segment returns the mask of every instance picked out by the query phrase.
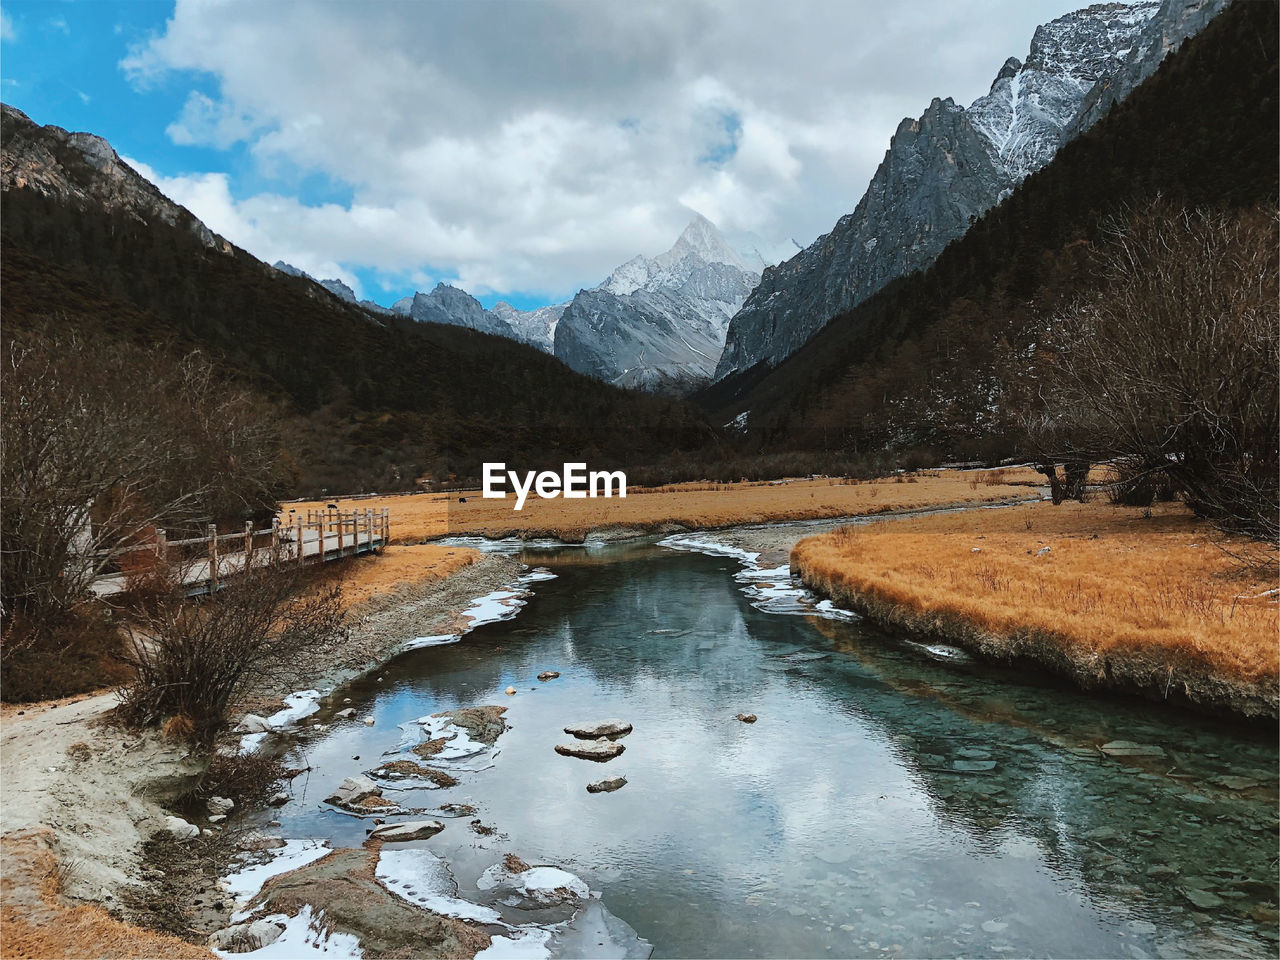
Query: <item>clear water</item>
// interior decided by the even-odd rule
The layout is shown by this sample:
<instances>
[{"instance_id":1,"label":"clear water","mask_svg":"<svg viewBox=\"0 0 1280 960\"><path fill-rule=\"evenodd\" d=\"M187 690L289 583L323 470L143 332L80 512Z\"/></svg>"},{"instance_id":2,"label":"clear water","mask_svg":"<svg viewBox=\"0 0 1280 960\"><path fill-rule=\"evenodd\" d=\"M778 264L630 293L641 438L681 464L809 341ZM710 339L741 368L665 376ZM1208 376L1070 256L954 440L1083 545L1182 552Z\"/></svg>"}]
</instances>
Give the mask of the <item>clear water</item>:
<instances>
[{"instance_id":1,"label":"clear water","mask_svg":"<svg viewBox=\"0 0 1280 960\"><path fill-rule=\"evenodd\" d=\"M374 677L339 691L314 719L327 724L345 696L376 725L347 722L301 737L312 772L293 783L295 798L277 813L285 836L327 837L335 846L360 844L368 824L325 808L320 802L343 777L375 767L400 739L399 723L449 708L500 703L510 724L491 768L461 773L458 787L410 793L409 806L471 803L496 835L479 837L459 818L424 845L450 861L464 897L475 894L474 878L508 852L575 871L663 957L986 956L1089 957L1276 956L1277 842L1277 731L1250 731L1137 703L1103 700L976 664L940 663L861 624L762 612L743 593L736 560L681 553L643 542L592 549L546 550L525 558L554 571L516 619L479 628L459 643L407 653ZM604 765L558 755L566 723L619 716L635 724L622 756ZM1096 747L1117 738L1163 747L1163 758L1107 759ZM587 794L586 783L621 773L629 780L617 793ZM543 669L562 674L549 684L533 679ZM738 712L757 714L753 726L735 720Z\"/></svg>"}]
</instances>

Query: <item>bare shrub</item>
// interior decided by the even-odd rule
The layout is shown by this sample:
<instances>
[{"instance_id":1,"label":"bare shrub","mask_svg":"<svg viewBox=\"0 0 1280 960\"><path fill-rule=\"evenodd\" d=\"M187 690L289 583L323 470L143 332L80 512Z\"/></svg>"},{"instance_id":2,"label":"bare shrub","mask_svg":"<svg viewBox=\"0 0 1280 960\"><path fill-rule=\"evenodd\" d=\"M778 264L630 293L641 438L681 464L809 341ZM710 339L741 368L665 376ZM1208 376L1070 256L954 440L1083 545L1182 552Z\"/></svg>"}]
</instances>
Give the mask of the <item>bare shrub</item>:
<instances>
[{"instance_id":1,"label":"bare shrub","mask_svg":"<svg viewBox=\"0 0 1280 960\"><path fill-rule=\"evenodd\" d=\"M209 743L225 725L229 706L258 682L277 676L288 677L314 648L331 641L342 632L342 606L339 586L304 591L305 572L292 565L280 563L265 549L244 570L212 595L194 601L173 596L149 609L140 610L129 626L128 660L138 677L123 688L120 715L126 722L150 726L180 715L192 726L191 738L198 743Z\"/></svg>"},{"instance_id":2,"label":"bare shrub","mask_svg":"<svg viewBox=\"0 0 1280 960\"><path fill-rule=\"evenodd\" d=\"M88 593L90 584L125 553L147 543L157 527L179 528L198 519L242 517L274 506L277 443L271 413L246 390L218 379L210 363L198 352L177 360L161 349L150 350L93 336L23 333L6 339L0 387L0 490L0 612L6 621L20 613L36 628L55 627Z\"/></svg>"},{"instance_id":3,"label":"bare shrub","mask_svg":"<svg viewBox=\"0 0 1280 960\"><path fill-rule=\"evenodd\" d=\"M283 756L258 751L252 753L216 754L203 775L199 784L188 800L202 801L214 796L228 797L241 807L261 801L279 784L289 776Z\"/></svg>"},{"instance_id":4,"label":"bare shrub","mask_svg":"<svg viewBox=\"0 0 1280 960\"><path fill-rule=\"evenodd\" d=\"M1150 507L1156 501L1169 501L1176 498L1177 491L1163 464L1146 462L1133 458L1127 458L1111 465L1114 478L1106 486L1107 497L1114 505Z\"/></svg>"},{"instance_id":5,"label":"bare shrub","mask_svg":"<svg viewBox=\"0 0 1280 960\"><path fill-rule=\"evenodd\" d=\"M1125 458L1167 478L1194 511L1224 530L1277 541L1280 537L1280 322L1276 216L1266 209L1239 212L1177 211L1157 202L1115 228L1097 253L1105 283L1053 323L1050 347L1056 358L1048 404L1042 412L1045 447L1068 461Z\"/></svg>"}]
</instances>

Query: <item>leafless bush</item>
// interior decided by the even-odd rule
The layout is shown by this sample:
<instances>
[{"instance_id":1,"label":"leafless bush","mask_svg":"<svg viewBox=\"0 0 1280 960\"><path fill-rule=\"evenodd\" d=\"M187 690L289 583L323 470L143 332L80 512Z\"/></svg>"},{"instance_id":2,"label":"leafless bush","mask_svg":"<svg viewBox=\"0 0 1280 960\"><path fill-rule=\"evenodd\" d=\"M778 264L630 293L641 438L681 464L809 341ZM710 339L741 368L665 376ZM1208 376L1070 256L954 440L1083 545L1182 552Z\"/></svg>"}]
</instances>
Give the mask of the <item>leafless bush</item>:
<instances>
[{"instance_id":1,"label":"leafless bush","mask_svg":"<svg viewBox=\"0 0 1280 960\"><path fill-rule=\"evenodd\" d=\"M217 379L210 363L197 353L175 360L164 352L91 337L34 333L7 338L0 382L0 492L0 613L7 619L21 612L28 623L52 627L88 592L90 584L124 552L150 541L157 527L179 527L198 518L242 517L272 505L277 443L270 413L246 391Z\"/></svg>"},{"instance_id":2,"label":"leafless bush","mask_svg":"<svg viewBox=\"0 0 1280 960\"><path fill-rule=\"evenodd\" d=\"M142 725L164 723L174 717L186 718L194 742L209 743L225 725L229 706L256 683L277 674L287 676L317 647L338 638L343 628L340 587L304 590L305 570L277 562L268 549L257 553L244 571L229 579L220 591L199 600L186 600L175 594L148 609L141 609L129 627L128 659L138 678L123 688L120 715L126 722Z\"/></svg>"},{"instance_id":3,"label":"leafless bush","mask_svg":"<svg viewBox=\"0 0 1280 960\"><path fill-rule=\"evenodd\" d=\"M1280 384L1277 374L1280 328L1276 217L1266 210L1235 212L1177 211L1157 202L1114 229L1098 253L1104 284L1052 324L1049 348L1056 357L1049 400L1040 412L1043 447L1070 461L1127 458L1164 473L1194 510L1227 531L1280 540Z\"/></svg>"},{"instance_id":4,"label":"leafless bush","mask_svg":"<svg viewBox=\"0 0 1280 960\"><path fill-rule=\"evenodd\" d=\"M218 796L230 798L242 807L261 801L288 776L285 757L264 751L250 753L216 754L189 799L195 802Z\"/></svg>"},{"instance_id":5,"label":"leafless bush","mask_svg":"<svg viewBox=\"0 0 1280 960\"><path fill-rule=\"evenodd\" d=\"M1107 484L1106 490L1109 501L1117 505L1149 507L1153 502L1174 500L1177 493L1176 488L1166 472L1163 464L1144 462L1131 457L1112 464L1113 479Z\"/></svg>"}]
</instances>

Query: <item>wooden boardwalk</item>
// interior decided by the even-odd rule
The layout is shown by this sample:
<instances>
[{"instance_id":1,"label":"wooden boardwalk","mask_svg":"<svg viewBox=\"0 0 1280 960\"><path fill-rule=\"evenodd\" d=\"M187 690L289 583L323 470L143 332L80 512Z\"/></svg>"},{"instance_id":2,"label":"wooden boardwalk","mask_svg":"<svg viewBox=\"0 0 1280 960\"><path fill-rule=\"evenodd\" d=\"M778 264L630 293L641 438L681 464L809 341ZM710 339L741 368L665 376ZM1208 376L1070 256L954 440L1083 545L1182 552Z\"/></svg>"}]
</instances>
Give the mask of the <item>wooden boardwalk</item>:
<instances>
[{"instance_id":1,"label":"wooden boardwalk","mask_svg":"<svg viewBox=\"0 0 1280 960\"><path fill-rule=\"evenodd\" d=\"M271 528L256 530L247 522L243 531L220 535L215 526L209 525L207 536L171 541L159 530L154 543L132 550L170 558L173 553L197 551L194 555L174 561L187 596L206 594L221 588L264 553L283 564L314 564L381 550L389 540L389 510L309 511L304 515L292 513L276 518ZM123 572L103 575L90 588L96 597L106 597L125 592L129 575Z\"/></svg>"}]
</instances>

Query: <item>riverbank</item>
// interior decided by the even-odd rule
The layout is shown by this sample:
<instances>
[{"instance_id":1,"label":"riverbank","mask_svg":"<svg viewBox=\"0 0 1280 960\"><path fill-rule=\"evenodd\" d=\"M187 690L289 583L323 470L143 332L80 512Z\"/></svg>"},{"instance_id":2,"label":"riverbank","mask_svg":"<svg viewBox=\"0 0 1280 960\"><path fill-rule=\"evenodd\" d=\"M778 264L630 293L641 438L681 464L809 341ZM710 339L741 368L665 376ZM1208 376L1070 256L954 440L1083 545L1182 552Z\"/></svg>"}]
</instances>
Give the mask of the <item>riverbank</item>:
<instances>
[{"instance_id":1,"label":"riverbank","mask_svg":"<svg viewBox=\"0 0 1280 960\"><path fill-rule=\"evenodd\" d=\"M0 943L0 957L67 956L213 956L205 947L190 943L219 915L216 861L174 871L167 884L148 854L148 840L165 835L166 819L203 776L211 759L154 730L130 731L109 722L117 700L114 691L41 703L6 705L1 713L0 748L4 773L0 799L4 811L3 864L6 931ZM384 556L357 558L323 572L325 578L345 573L344 594L351 622L348 636L315 652L311 659L274 675L237 708L236 716L250 709L269 714L279 710L284 697L303 686L332 690L389 660L406 641L427 633L461 632L470 625L464 613L475 599L513 582L522 566L510 557L457 548L423 546L388 548ZM158 901L169 902L168 933L153 931ZM215 845L219 828L193 816L210 835L190 843Z\"/></svg>"},{"instance_id":2,"label":"riverbank","mask_svg":"<svg viewBox=\"0 0 1280 960\"><path fill-rule=\"evenodd\" d=\"M588 538L619 539L653 533L719 529L738 525L851 517L943 506L1000 502L1027 497L1044 479L1028 467L989 471L925 471L866 481L820 478L723 484L689 483L653 488L630 487L626 498L564 500L531 497L520 512L513 510L515 499L483 499L478 490L435 494L412 494L290 503L281 510L282 521L288 524L290 515L325 509L327 503L338 503L345 509L390 510L392 543L421 543L451 535L556 539L576 543Z\"/></svg>"},{"instance_id":3,"label":"riverbank","mask_svg":"<svg viewBox=\"0 0 1280 960\"><path fill-rule=\"evenodd\" d=\"M1096 503L1052 505L1043 503L1000 510L942 514L846 528L799 541L791 552L791 570L805 585L865 617L887 632L955 645L993 660L1034 665L1091 690L1117 691L1227 716L1272 722L1280 712L1280 663L1275 640L1280 619L1274 598L1264 595L1275 588L1275 550L1265 554L1263 567L1244 568L1237 556L1259 548L1221 537L1179 505L1160 505L1148 511Z\"/></svg>"}]
</instances>

